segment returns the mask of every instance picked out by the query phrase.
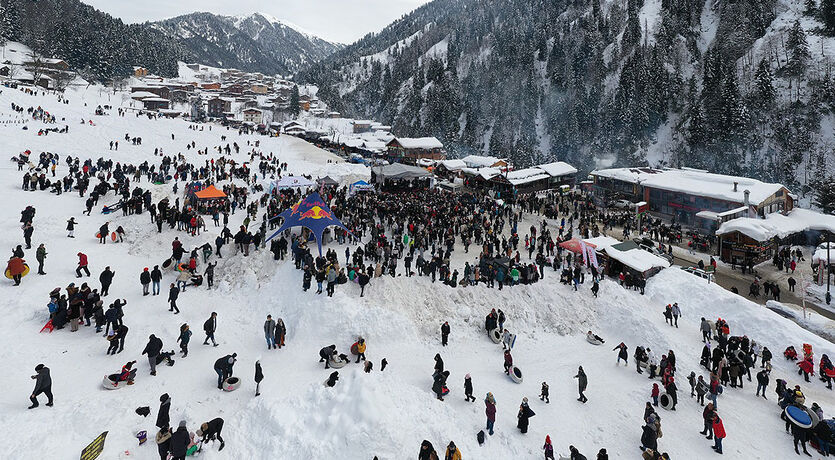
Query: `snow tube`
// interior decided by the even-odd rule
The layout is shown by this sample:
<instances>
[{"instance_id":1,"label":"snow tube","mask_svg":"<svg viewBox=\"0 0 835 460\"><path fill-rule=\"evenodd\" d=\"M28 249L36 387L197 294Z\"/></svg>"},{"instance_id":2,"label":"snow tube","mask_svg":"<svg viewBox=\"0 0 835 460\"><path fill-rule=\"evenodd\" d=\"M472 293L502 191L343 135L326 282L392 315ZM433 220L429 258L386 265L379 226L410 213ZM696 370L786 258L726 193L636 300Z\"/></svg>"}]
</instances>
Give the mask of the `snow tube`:
<instances>
[{"instance_id":1,"label":"snow tube","mask_svg":"<svg viewBox=\"0 0 835 460\"><path fill-rule=\"evenodd\" d=\"M673 406L673 402L671 397L667 394L661 394L659 398L659 403L661 407L667 410L671 410Z\"/></svg>"},{"instance_id":2,"label":"snow tube","mask_svg":"<svg viewBox=\"0 0 835 460\"><path fill-rule=\"evenodd\" d=\"M790 405L785 408L784 413L788 421L801 428L811 428L813 425L813 420L809 413L809 412L798 406Z\"/></svg>"},{"instance_id":3,"label":"snow tube","mask_svg":"<svg viewBox=\"0 0 835 460\"><path fill-rule=\"evenodd\" d=\"M351 345L350 350L351 354L356 356L357 355L359 354L358 349L358 344L356 341L355 343Z\"/></svg>"},{"instance_id":4,"label":"snow tube","mask_svg":"<svg viewBox=\"0 0 835 460\"><path fill-rule=\"evenodd\" d=\"M593 336L588 336L587 334L586 338L587 342L588 342L593 345L601 345L603 342L600 340L599 340Z\"/></svg>"},{"instance_id":5,"label":"snow tube","mask_svg":"<svg viewBox=\"0 0 835 460\"><path fill-rule=\"evenodd\" d=\"M640 367L645 369L648 368L648 360L646 361L639 361L639 365Z\"/></svg>"},{"instance_id":6,"label":"snow tube","mask_svg":"<svg viewBox=\"0 0 835 460\"><path fill-rule=\"evenodd\" d=\"M188 271L188 264L186 263L179 263L175 268L175 270L179 272Z\"/></svg>"},{"instance_id":7,"label":"snow tube","mask_svg":"<svg viewBox=\"0 0 835 460\"><path fill-rule=\"evenodd\" d=\"M22 273L21 272L21 277L25 276L29 273L30 269L28 265L24 263L24 269ZM4 274L5 274L6 278L11 279L13 279L10 270L7 269Z\"/></svg>"},{"instance_id":8,"label":"snow tube","mask_svg":"<svg viewBox=\"0 0 835 460\"><path fill-rule=\"evenodd\" d=\"M109 375L105 375L102 381L102 386L106 389L111 390L115 390L123 388L125 386L127 386L128 382L127 380L123 381L118 380L120 374L111 374Z\"/></svg>"},{"instance_id":9,"label":"snow tube","mask_svg":"<svg viewBox=\"0 0 835 460\"><path fill-rule=\"evenodd\" d=\"M523 382L523 376L521 371L518 367L514 366L512 366L509 373L511 380L518 384Z\"/></svg>"},{"instance_id":10,"label":"snow tube","mask_svg":"<svg viewBox=\"0 0 835 460\"><path fill-rule=\"evenodd\" d=\"M349 361L348 359L343 359L338 357L334 360L335 359L330 359L329 362L329 367L336 369L339 369L345 366Z\"/></svg>"},{"instance_id":11,"label":"snow tube","mask_svg":"<svg viewBox=\"0 0 835 460\"><path fill-rule=\"evenodd\" d=\"M493 342L497 344L501 342L502 340L501 333L498 328L496 328L489 331L488 334L490 338Z\"/></svg>"},{"instance_id":12,"label":"snow tube","mask_svg":"<svg viewBox=\"0 0 835 460\"><path fill-rule=\"evenodd\" d=\"M223 383L223 390L229 392L234 391L241 386L241 380L236 377L228 377Z\"/></svg>"},{"instance_id":13,"label":"snow tube","mask_svg":"<svg viewBox=\"0 0 835 460\"><path fill-rule=\"evenodd\" d=\"M162 264L162 268L166 269L170 267L172 265L172 261L174 261L170 258L168 259L166 259Z\"/></svg>"}]
</instances>

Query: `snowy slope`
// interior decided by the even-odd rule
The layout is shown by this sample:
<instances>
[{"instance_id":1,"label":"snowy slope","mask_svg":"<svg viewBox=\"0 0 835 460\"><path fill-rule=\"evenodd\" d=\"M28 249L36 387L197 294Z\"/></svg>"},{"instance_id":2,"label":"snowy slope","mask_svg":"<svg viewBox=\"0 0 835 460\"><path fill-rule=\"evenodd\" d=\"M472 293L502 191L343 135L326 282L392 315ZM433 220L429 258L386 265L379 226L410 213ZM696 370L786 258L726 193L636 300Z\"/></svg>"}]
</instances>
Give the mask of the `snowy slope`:
<instances>
[{"instance_id":1,"label":"snowy slope","mask_svg":"<svg viewBox=\"0 0 835 460\"><path fill-rule=\"evenodd\" d=\"M0 400L0 444L6 458L76 459L80 450L102 431L110 431L102 458L158 458L152 442L137 448L134 432L153 428L160 393L172 395L171 421L187 420L189 428L219 415L224 418L225 451L208 446L202 459L372 459L413 459L423 438L439 448L454 439L466 459L540 458L543 439L549 433L558 452L566 453L570 443L590 458L603 446L613 458L637 458L642 411L652 384L631 367L617 369L611 348L623 339L629 346L648 345L659 354L673 348L678 356L679 387L687 387L683 376L696 368L700 351L699 316L727 318L733 334L746 334L774 351L774 376L799 384L793 368L778 356L788 344L812 343L818 356L835 347L764 308L671 267L649 281L645 297L605 280L598 300L589 295L587 282L577 293L560 284L551 270L539 284L494 290L482 286L452 289L424 278L374 278L362 299L355 285L340 286L333 298L301 292L301 274L288 262L276 263L265 250L244 259L227 246L216 270L217 289L189 288L180 298L181 315L171 316L162 297L141 297L139 271L170 256L170 241L177 235L188 249L215 239L215 229L194 238L168 229L158 235L147 214L122 218L121 214L82 216L83 198L20 190L20 174L10 161L0 168L0 215L15 217L28 203L37 207L33 243L47 246L46 276L28 275L17 289L7 281L0 283L6 301L0 331L6 372ZM239 136L218 126L196 133L183 121L109 116L93 118L96 126L80 125L99 103L121 104L122 99L98 88L68 94L71 105L58 104L54 96L29 96L5 87L0 95L0 120L22 121L7 111L11 102L50 110L71 127L68 135L36 136L40 123L0 123L0 147L10 156L24 149L133 162L154 161L153 149L160 146L168 154L180 152L193 163L207 160L181 147L193 139L199 148L217 145L222 134L243 146L237 161L248 160L246 142L260 139L262 151L276 153L294 172L336 176L368 172L361 166L327 162L341 160L298 139ZM117 272L106 304L118 297L127 299L125 323L130 327L125 351L114 358L105 355L106 341L89 329L38 334L47 316L48 291L71 282L87 282L98 288L97 276L106 264ZM726 426L725 459L791 458L794 454L770 389L768 402L754 397L752 385L742 390L728 389L718 404ZM714 455L701 435L701 409L682 391L678 412L662 412L664 435L658 444L674 458L708 458ZM317 361L318 349L332 343L346 351L357 335L366 337L374 371L368 375L352 364L342 370L339 384L331 390L321 385L329 373ZM517 386L502 373L502 352L481 330L490 307L501 307L508 315L507 328L519 335L513 356L527 378ZM177 349L175 341L180 323L189 322L194 332L189 356L151 378L141 352L151 332L162 338L166 350ZM52 369L56 407L26 411L33 367L42 362ZM239 354L235 372L245 384L235 393L218 392L212 363L232 351ZM283 317L288 328L287 349L265 351L261 330L266 314ZM116 391L102 390L100 379L134 358L139 370L135 386ZM450 372L451 395L441 403L430 392L433 355L440 351ZM483 395L490 390L499 402L495 435L479 448L474 435L484 425ZM93 235L105 219L126 229L126 243L99 245ZM835 410L835 397L818 382L802 385L809 401L818 401L827 414ZM518 433L515 416L521 397L529 397L536 415L526 436ZM23 242L16 217L0 222L0 245L10 248ZM218 348L204 347L200 327L212 311L218 312ZM684 313L679 330L663 324L662 306L675 300ZM588 405L577 403L575 373L581 364L589 376ZM77 251L88 253L93 277L76 281L74 271ZM108 142L126 134L143 137L143 146L120 145L118 153L108 150ZM253 362L260 358L265 372L261 398L254 399ZM463 374L472 373L477 403L463 402ZM450 347L441 348L437 329L444 320L452 324ZM582 337L589 328L608 339L605 347L592 347ZM536 400L542 380L550 382L552 405ZM64 237L65 221L72 215L79 221L74 241ZM476 257L458 248L452 257L455 268ZM151 186L156 199L172 193L170 185ZM142 419L132 411L147 404L153 415ZM237 227L244 215L231 215L230 227ZM390 363L385 372L378 372L382 357ZM111 193L98 204L114 202ZM174 280L169 271L162 286ZM67 173L62 161L57 176ZM527 215L522 229L534 222ZM34 265L32 249L25 256ZM341 255L345 248L330 243Z\"/></svg>"}]
</instances>

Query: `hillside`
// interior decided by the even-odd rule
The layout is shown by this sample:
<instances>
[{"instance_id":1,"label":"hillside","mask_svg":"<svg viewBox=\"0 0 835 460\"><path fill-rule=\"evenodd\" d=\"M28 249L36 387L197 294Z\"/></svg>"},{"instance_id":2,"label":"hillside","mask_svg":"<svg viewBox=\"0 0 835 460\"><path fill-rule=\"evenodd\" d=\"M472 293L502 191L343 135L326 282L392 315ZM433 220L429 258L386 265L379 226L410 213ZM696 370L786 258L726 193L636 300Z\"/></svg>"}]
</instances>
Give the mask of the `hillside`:
<instances>
[{"instance_id":1,"label":"hillside","mask_svg":"<svg viewBox=\"0 0 835 460\"><path fill-rule=\"evenodd\" d=\"M778 0L705 1L631 0L434 0L376 34L371 34L307 70L303 76L321 86L320 97L342 112L381 119L402 134L433 135L443 138L454 156L476 151L508 156L523 165L556 159L568 161L584 170L603 165L636 165L641 164L690 166L784 182L803 193L832 166L833 131L831 110L835 98L830 71L835 44L831 36L835 22L835 8L830 0L814 2Z\"/></svg>"},{"instance_id":2,"label":"hillside","mask_svg":"<svg viewBox=\"0 0 835 460\"><path fill-rule=\"evenodd\" d=\"M268 15L261 13L256 13L251 15L230 17L201 12L145 24L151 28L157 30L177 39L194 57L198 62L223 68L237 68L242 70L270 74L291 74L302 66L322 59L339 49L341 45L331 43L301 31L294 27Z\"/></svg>"}]
</instances>

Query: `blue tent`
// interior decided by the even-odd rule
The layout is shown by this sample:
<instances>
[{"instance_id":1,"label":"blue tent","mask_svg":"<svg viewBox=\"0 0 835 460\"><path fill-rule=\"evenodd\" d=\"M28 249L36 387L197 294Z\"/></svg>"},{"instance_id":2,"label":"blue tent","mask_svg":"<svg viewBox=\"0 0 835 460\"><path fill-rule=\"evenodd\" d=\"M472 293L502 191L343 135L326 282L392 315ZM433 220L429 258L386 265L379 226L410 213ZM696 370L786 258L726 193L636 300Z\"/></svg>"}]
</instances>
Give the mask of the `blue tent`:
<instances>
[{"instance_id":1,"label":"blue tent","mask_svg":"<svg viewBox=\"0 0 835 460\"><path fill-rule=\"evenodd\" d=\"M374 187L363 180L360 180L350 185L349 193L352 193L362 191L373 191Z\"/></svg>"},{"instance_id":2,"label":"blue tent","mask_svg":"<svg viewBox=\"0 0 835 460\"><path fill-rule=\"evenodd\" d=\"M348 229L338 220L318 193L314 192L274 218L283 217L284 222L279 229L272 234L267 240L267 242L288 228L300 226L309 229L313 234L317 241L319 253L322 256L322 249L321 242L324 229L330 226L336 226L348 231Z\"/></svg>"}]
</instances>

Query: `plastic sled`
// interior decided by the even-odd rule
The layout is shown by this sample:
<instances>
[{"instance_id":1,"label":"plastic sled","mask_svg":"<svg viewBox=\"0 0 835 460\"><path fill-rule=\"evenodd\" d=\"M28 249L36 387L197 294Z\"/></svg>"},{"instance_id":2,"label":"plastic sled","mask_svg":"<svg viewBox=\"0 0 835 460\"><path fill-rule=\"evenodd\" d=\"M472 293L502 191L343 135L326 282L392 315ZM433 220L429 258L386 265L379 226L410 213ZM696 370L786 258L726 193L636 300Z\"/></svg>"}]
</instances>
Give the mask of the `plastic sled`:
<instances>
[{"instance_id":1,"label":"plastic sled","mask_svg":"<svg viewBox=\"0 0 835 460\"><path fill-rule=\"evenodd\" d=\"M788 421L799 427L808 429L814 426L812 417L809 412L800 407L791 404L784 409L784 413Z\"/></svg>"},{"instance_id":2,"label":"plastic sled","mask_svg":"<svg viewBox=\"0 0 835 460\"><path fill-rule=\"evenodd\" d=\"M110 236L112 241L115 242L117 241L117 236L116 232L111 232L111 234Z\"/></svg>"},{"instance_id":3,"label":"plastic sled","mask_svg":"<svg viewBox=\"0 0 835 460\"><path fill-rule=\"evenodd\" d=\"M496 329L489 330L488 334L490 338L493 342L497 344L501 342L502 337L500 332L497 327Z\"/></svg>"},{"instance_id":4,"label":"plastic sled","mask_svg":"<svg viewBox=\"0 0 835 460\"><path fill-rule=\"evenodd\" d=\"M42 332L47 331L50 333L53 332L54 328L54 326L52 322L52 319L50 319L43 327L40 331L40 333L44 333Z\"/></svg>"},{"instance_id":5,"label":"plastic sled","mask_svg":"<svg viewBox=\"0 0 835 460\"><path fill-rule=\"evenodd\" d=\"M229 392L234 391L241 386L241 380L236 377L228 377L223 383L223 390Z\"/></svg>"},{"instance_id":6,"label":"plastic sled","mask_svg":"<svg viewBox=\"0 0 835 460\"><path fill-rule=\"evenodd\" d=\"M172 259L170 258L168 259L167 259L161 264L162 266L162 268L166 269L170 267L172 264Z\"/></svg>"},{"instance_id":7,"label":"plastic sled","mask_svg":"<svg viewBox=\"0 0 835 460\"><path fill-rule=\"evenodd\" d=\"M518 384L523 382L523 376L521 370L517 367L512 365L509 375L512 381Z\"/></svg>"},{"instance_id":8,"label":"plastic sled","mask_svg":"<svg viewBox=\"0 0 835 460\"><path fill-rule=\"evenodd\" d=\"M29 273L30 269L28 265L24 263L24 269L20 277L24 277ZM13 279L10 270L6 269L4 275L5 273L6 278L11 279Z\"/></svg>"},{"instance_id":9,"label":"plastic sled","mask_svg":"<svg viewBox=\"0 0 835 460\"><path fill-rule=\"evenodd\" d=\"M659 403L661 407L667 410L671 410L673 406L673 402L671 397L667 394L661 394L659 398Z\"/></svg>"},{"instance_id":10,"label":"plastic sled","mask_svg":"<svg viewBox=\"0 0 835 460\"><path fill-rule=\"evenodd\" d=\"M356 356L356 355L360 354L358 352L358 344L356 341L355 343L351 345L350 350L351 354Z\"/></svg>"},{"instance_id":11,"label":"plastic sled","mask_svg":"<svg viewBox=\"0 0 835 460\"><path fill-rule=\"evenodd\" d=\"M599 345L603 344L603 341L593 336L588 336L587 334L586 338L587 342L588 342L593 345Z\"/></svg>"}]
</instances>

